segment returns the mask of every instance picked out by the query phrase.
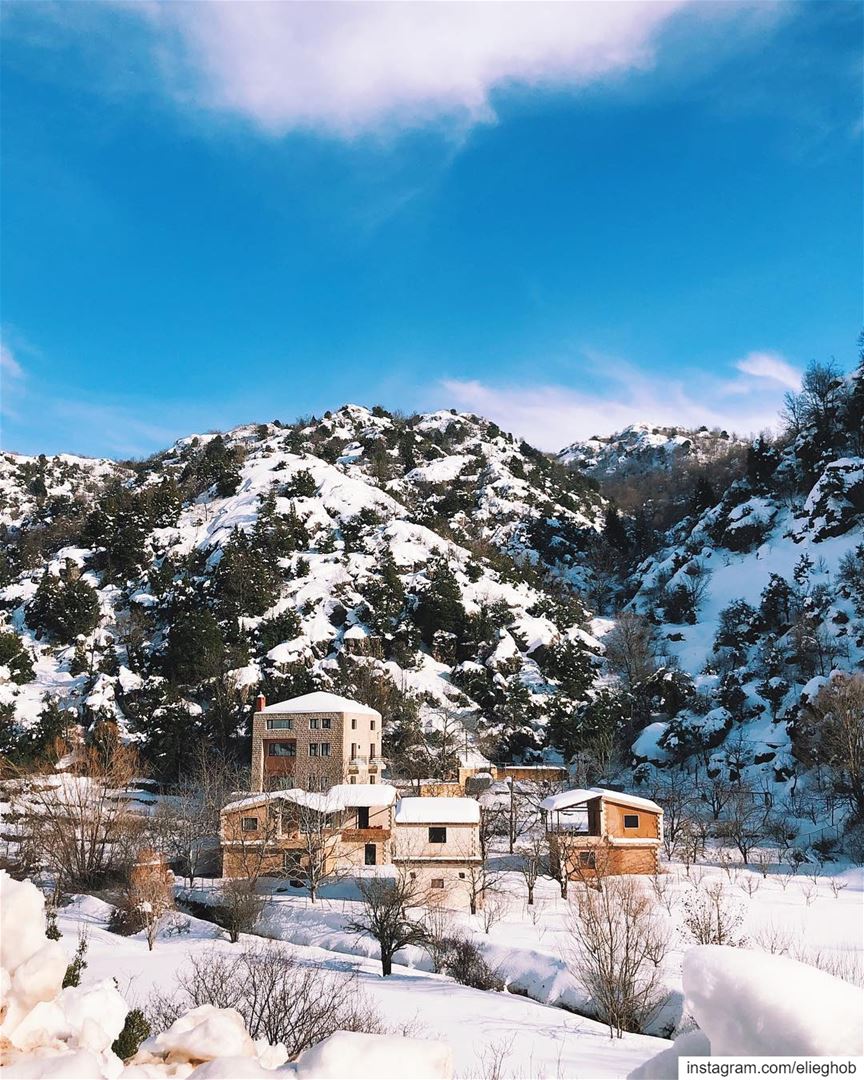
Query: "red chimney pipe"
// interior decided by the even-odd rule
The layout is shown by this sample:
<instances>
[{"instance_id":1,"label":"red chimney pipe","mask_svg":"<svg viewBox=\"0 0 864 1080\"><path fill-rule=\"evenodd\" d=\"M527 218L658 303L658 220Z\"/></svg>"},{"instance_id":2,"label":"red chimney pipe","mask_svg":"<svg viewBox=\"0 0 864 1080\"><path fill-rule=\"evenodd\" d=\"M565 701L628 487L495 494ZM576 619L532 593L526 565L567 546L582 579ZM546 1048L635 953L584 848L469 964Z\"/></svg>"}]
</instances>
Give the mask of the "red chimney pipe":
<instances>
[{"instance_id":1,"label":"red chimney pipe","mask_svg":"<svg viewBox=\"0 0 864 1080\"><path fill-rule=\"evenodd\" d=\"M266 698L263 694L259 694L256 698L255 709L256 712L260 712L263 711L266 705Z\"/></svg>"}]
</instances>

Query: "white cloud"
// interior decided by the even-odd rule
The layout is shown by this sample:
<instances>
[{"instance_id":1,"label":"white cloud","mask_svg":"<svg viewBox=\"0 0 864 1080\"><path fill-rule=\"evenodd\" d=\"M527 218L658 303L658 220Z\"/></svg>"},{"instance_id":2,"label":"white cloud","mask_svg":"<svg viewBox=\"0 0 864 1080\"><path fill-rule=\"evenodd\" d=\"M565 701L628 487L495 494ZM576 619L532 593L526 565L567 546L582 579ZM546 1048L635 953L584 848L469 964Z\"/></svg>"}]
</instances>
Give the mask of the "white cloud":
<instances>
[{"instance_id":1,"label":"white cloud","mask_svg":"<svg viewBox=\"0 0 864 1080\"><path fill-rule=\"evenodd\" d=\"M496 386L476 380L444 379L434 395L437 404L455 407L486 416L540 448L552 451L594 435L608 435L636 422L670 426L722 428L746 436L775 426L782 401L778 388L767 386L761 373L732 381L698 372L676 379L646 373L613 357L592 356L592 367L603 371L610 388L605 392L547 384Z\"/></svg>"},{"instance_id":2,"label":"white cloud","mask_svg":"<svg viewBox=\"0 0 864 1080\"><path fill-rule=\"evenodd\" d=\"M13 379L18 380L24 378L24 371L14 355L10 347L3 341L0 345L0 370L4 379Z\"/></svg>"},{"instance_id":3,"label":"white cloud","mask_svg":"<svg viewBox=\"0 0 864 1080\"><path fill-rule=\"evenodd\" d=\"M723 17L742 5L700 5L688 0L557 3L275 3L252 1L208 4L144 4L124 7L146 19L157 36L160 65L177 97L201 107L235 114L274 134L305 127L347 137L389 126L411 127L444 120L466 123L494 120L493 91L512 85L537 88L578 87L631 70L651 67L661 31L686 7L700 19Z\"/></svg>"},{"instance_id":4,"label":"white cloud","mask_svg":"<svg viewBox=\"0 0 864 1080\"><path fill-rule=\"evenodd\" d=\"M801 372L796 369L781 355L775 352L754 351L749 353L735 364L737 368L742 373L766 380L772 381L794 391L799 391L801 382Z\"/></svg>"}]
</instances>

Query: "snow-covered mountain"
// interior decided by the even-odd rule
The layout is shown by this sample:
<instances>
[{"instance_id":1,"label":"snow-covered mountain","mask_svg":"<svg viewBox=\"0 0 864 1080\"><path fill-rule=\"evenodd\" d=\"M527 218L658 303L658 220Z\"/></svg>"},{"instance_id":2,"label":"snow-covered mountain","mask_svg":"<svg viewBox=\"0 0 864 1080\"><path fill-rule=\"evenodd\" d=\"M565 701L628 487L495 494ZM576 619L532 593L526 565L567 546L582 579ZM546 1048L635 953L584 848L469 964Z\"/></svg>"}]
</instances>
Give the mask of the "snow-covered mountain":
<instances>
[{"instance_id":1,"label":"snow-covered mountain","mask_svg":"<svg viewBox=\"0 0 864 1080\"><path fill-rule=\"evenodd\" d=\"M710 430L706 427L695 429L658 426L637 422L614 434L604 437L597 436L565 447L558 455L558 460L567 465L572 465L596 477L631 475L669 469L685 460L689 464L710 462L726 454L735 447L746 447L747 442L718 429Z\"/></svg>"},{"instance_id":2,"label":"snow-covered mountain","mask_svg":"<svg viewBox=\"0 0 864 1080\"><path fill-rule=\"evenodd\" d=\"M4 455L0 469L6 507L2 602L8 623L33 661L1 688L9 746L16 746L25 728L42 735L61 729L66 709L89 728L103 720L141 738L160 767L170 773L179 752L175 742L199 730L223 744L245 728L248 701L258 689L280 696L314 685L340 686L373 699L394 716L415 712L461 716L491 752L544 745L543 723L551 701L564 700L573 667L579 674L596 646L575 589L585 578L578 551L602 523L603 500L583 478L477 417L443 412L403 419L349 405L331 414L287 427L277 422L186 438L142 464ZM2 659L7 662L20 648L8 643Z\"/></svg>"},{"instance_id":3,"label":"snow-covered mountain","mask_svg":"<svg viewBox=\"0 0 864 1080\"><path fill-rule=\"evenodd\" d=\"M550 458L479 417L448 411L406 417L353 405L290 425L275 422L185 438L143 462L0 456L0 490L4 498L0 601L7 631L0 631L0 752L19 759L42 752L73 723L96 739L115 730L137 739L157 774L176 777L196 740L234 749L248 730L250 702L260 689L273 699L320 688L350 693L382 709L389 756L411 766L419 728L434 727L442 755L473 746L494 757L541 753L578 756L597 780L619 769L655 769L684 764L761 785L787 784L814 761L805 708L834 670L856 671L864 660L864 452L861 413L864 373L828 381L827 401L802 399L800 421L777 440L746 444L719 434L637 426Z\"/></svg>"}]
</instances>

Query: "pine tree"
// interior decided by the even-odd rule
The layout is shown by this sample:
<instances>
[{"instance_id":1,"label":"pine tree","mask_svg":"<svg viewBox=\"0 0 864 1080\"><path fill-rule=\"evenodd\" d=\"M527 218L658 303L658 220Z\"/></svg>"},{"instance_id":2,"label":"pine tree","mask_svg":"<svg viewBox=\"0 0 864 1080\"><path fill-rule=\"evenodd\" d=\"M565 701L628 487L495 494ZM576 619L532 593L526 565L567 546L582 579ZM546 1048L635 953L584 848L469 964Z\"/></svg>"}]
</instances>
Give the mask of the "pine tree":
<instances>
[{"instance_id":1,"label":"pine tree","mask_svg":"<svg viewBox=\"0 0 864 1080\"><path fill-rule=\"evenodd\" d=\"M99 601L95 590L82 579L70 582L64 582L47 572L43 577L33 598L25 609L25 618L28 626L37 631L51 636L62 643L71 643L77 636L89 634L99 622Z\"/></svg>"},{"instance_id":2,"label":"pine tree","mask_svg":"<svg viewBox=\"0 0 864 1080\"><path fill-rule=\"evenodd\" d=\"M170 626L164 662L165 675L174 683L184 685L196 684L216 676L221 671L224 643L220 627L212 613L205 608L194 610L180 610L175 613Z\"/></svg>"},{"instance_id":3,"label":"pine tree","mask_svg":"<svg viewBox=\"0 0 864 1080\"><path fill-rule=\"evenodd\" d=\"M444 559L438 559L429 565L428 576L429 584L419 597L414 617L425 643L430 646L437 632L454 635L457 639L463 634L466 622L466 615L458 582L452 570Z\"/></svg>"},{"instance_id":4,"label":"pine tree","mask_svg":"<svg viewBox=\"0 0 864 1080\"><path fill-rule=\"evenodd\" d=\"M19 685L30 682L34 677L32 657L22 638L10 631L0 631L0 665L8 668L12 681Z\"/></svg>"}]
</instances>

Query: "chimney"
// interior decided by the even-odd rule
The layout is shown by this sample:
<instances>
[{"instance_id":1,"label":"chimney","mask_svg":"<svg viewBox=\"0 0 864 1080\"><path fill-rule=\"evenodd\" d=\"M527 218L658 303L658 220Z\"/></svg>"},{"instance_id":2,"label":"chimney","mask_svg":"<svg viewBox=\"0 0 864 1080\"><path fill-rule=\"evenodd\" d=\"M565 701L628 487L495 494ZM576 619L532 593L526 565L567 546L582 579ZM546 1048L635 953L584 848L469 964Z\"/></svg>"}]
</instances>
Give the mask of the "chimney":
<instances>
[{"instance_id":1,"label":"chimney","mask_svg":"<svg viewBox=\"0 0 864 1080\"><path fill-rule=\"evenodd\" d=\"M255 705L255 711L259 712L263 711L266 705L266 698L263 694L259 694L256 698Z\"/></svg>"}]
</instances>

